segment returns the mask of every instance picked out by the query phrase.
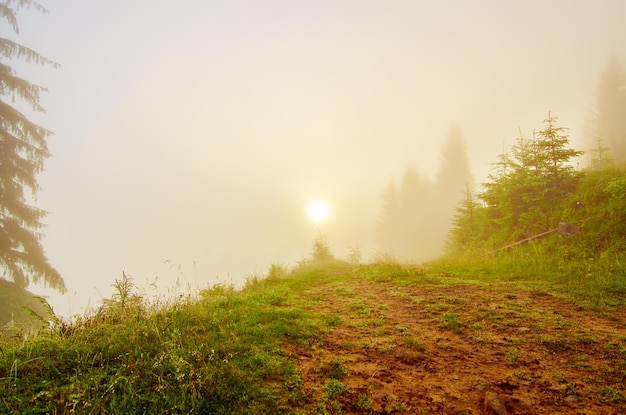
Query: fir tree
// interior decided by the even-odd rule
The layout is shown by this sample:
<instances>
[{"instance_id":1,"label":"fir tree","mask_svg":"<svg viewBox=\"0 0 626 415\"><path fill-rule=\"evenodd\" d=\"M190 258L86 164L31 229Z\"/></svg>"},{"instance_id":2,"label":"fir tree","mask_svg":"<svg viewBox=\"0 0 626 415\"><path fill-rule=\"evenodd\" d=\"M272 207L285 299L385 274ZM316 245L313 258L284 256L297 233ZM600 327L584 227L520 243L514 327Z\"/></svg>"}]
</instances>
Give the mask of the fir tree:
<instances>
[{"instance_id":1,"label":"fir tree","mask_svg":"<svg viewBox=\"0 0 626 415\"><path fill-rule=\"evenodd\" d=\"M591 119L591 126L588 136L589 145L594 145L597 139L601 138L606 146L610 149L613 157L619 162L626 162L626 74L622 66L614 54L609 60L604 71L597 89L595 107Z\"/></svg>"},{"instance_id":2,"label":"fir tree","mask_svg":"<svg viewBox=\"0 0 626 415\"><path fill-rule=\"evenodd\" d=\"M5 278L12 280L19 286L26 287L32 279L35 283L42 279L45 284L62 292L66 290L63 280L60 275L50 264L40 243L42 220L46 212L29 204L25 196L25 190L30 192L34 197L39 187L35 176L43 170L45 160L49 155L46 138L51 135L50 131L32 122L11 103L19 101L28 105L35 111L44 112L39 103L40 93L46 89L19 77L7 62L18 59L31 63L57 67L57 64L47 59L31 49L6 38L0 38L0 265L3 269ZM19 33L17 14L20 9L31 7L41 12L47 12L42 6L32 0L4 0L0 5L0 18L4 19L15 34Z\"/></svg>"},{"instance_id":3,"label":"fir tree","mask_svg":"<svg viewBox=\"0 0 626 415\"><path fill-rule=\"evenodd\" d=\"M419 173L414 165L408 165L404 172L400 186L399 197L401 211L400 218L401 225L398 241L399 245L395 251L401 258L410 259L425 258L438 254L438 247L434 246L432 242L437 225L434 219L435 208L432 182L426 177Z\"/></svg>"},{"instance_id":4,"label":"fir tree","mask_svg":"<svg viewBox=\"0 0 626 415\"><path fill-rule=\"evenodd\" d=\"M388 251L395 251L398 245L398 241L401 228L401 213L399 197L397 187L391 179L382 195L382 209L379 221L379 241L383 250Z\"/></svg>"},{"instance_id":5,"label":"fir tree","mask_svg":"<svg viewBox=\"0 0 626 415\"><path fill-rule=\"evenodd\" d=\"M538 132L535 144L536 149L535 154L537 168L544 174L553 178L560 176L560 179L566 180L574 176L574 167L569 162L571 158L580 156L583 152L569 148L569 136L565 133L567 129L564 127L556 127L557 118L548 113L548 118L543 121L546 125L544 130Z\"/></svg>"},{"instance_id":6,"label":"fir tree","mask_svg":"<svg viewBox=\"0 0 626 415\"><path fill-rule=\"evenodd\" d=\"M473 180L469 164L465 142L458 128L452 128L441 154L440 166L435 183L434 201L436 213L431 220L436 222L436 230L433 234L430 243L441 248L445 246L446 238L452 226L455 213L455 208L465 195L467 198L467 191L473 187Z\"/></svg>"},{"instance_id":7,"label":"fir tree","mask_svg":"<svg viewBox=\"0 0 626 415\"><path fill-rule=\"evenodd\" d=\"M596 139L596 144L590 151L591 155L591 159L588 167L592 170L601 170L606 168L611 167L615 164L615 160L612 156L610 148L604 145L604 140L600 137Z\"/></svg>"},{"instance_id":8,"label":"fir tree","mask_svg":"<svg viewBox=\"0 0 626 415\"><path fill-rule=\"evenodd\" d=\"M529 139L520 135L510 153L504 153L496 165L498 172L490 177L491 181L485 184L484 190L479 196L485 203L487 224L480 229L495 243L501 244L515 241L549 229L559 222L561 218L557 207L574 191L581 176L570 163L571 159L583 153L569 148L569 138L566 133L566 128L556 126L557 118L549 114L544 121L546 125L544 129L536 133Z\"/></svg>"},{"instance_id":9,"label":"fir tree","mask_svg":"<svg viewBox=\"0 0 626 415\"><path fill-rule=\"evenodd\" d=\"M479 215L481 211L473 191L468 183L465 190L463 199L460 204L456 207L452 222L452 228L448 237L447 249L451 252L463 252L474 247L480 236L479 225L480 227Z\"/></svg>"}]
</instances>

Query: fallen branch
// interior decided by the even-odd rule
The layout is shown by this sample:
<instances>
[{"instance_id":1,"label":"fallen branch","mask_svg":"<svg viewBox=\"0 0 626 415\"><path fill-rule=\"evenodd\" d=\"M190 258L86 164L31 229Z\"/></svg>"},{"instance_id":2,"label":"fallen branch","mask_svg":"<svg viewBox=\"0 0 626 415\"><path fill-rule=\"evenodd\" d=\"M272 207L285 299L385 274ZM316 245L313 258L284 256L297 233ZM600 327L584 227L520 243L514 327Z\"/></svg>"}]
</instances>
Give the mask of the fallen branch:
<instances>
[{"instance_id":1,"label":"fallen branch","mask_svg":"<svg viewBox=\"0 0 626 415\"><path fill-rule=\"evenodd\" d=\"M560 222L557 228L552 229L544 232L524 239L485 254L486 256L494 254L501 251L510 249L532 241L538 239L546 237L556 232L563 238L570 238L578 235L580 230L578 226L564 222ZM584 222L590 218L588 218L579 222Z\"/></svg>"},{"instance_id":2,"label":"fallen branch","mask_svg":"<svg viewBox=\"0 0 626 415\"><path fill-rule=\"evenodd\" d=\"M560 228L556 228L524 239L498 249L487 253L486 255L491 255L504 250L508 250L529 242L546 237L558 231Z\"/></svg>"}]
</instances>

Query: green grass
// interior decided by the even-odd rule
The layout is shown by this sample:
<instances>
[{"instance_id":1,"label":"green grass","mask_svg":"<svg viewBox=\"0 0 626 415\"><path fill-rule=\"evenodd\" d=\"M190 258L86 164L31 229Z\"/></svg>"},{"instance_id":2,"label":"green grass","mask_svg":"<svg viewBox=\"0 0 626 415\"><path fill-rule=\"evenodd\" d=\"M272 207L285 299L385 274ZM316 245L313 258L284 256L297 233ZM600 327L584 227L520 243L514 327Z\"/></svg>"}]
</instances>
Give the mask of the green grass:
<instances>
[{"instance_id":1,"label":"green grass","mask_svg":"<svg viewBox=\"0 0 626 415\"><path fill-rule=\"evenodd\" d=\"M187 298L167 307L154 309L132 294L127 281L122 281L116 296L97 312L70 325L59 326L54 332L42 334L17 343L4 343L0 355L0 413L141 413L146 414L169 413L274 413L287 411L306 399L299 385L299 374L280 346L287 343L310 349L335 323L322 315L308 314L297 306L286 306L297 301L297 285L324 278L323 271L307 270L295 278L253 280L240 293L221 285L202 292L199 299Z\"/></svg>"},{"instance_id":2,"label":"green grass","mask_svg":"<svg viewBox=\"0 0 626 415\"><path fill-rule=\"evenodd\" d=\"M220 285L201 291L197 297L183 297L168 304L149 304L134 292L133 283L124 276L116 285L117 294L94 313L34 336L0 344L0 413L160 414L170 413L243 414L306 413L313 406L320 413L336 413L340 401L347 389L342 380L347 374L345 362L338 358L321 367L327 380L321 389L322 396L304 388L294 361L286 350L314 350L328 333L344 321L349 325L350 315L362 318L372 331L384 325L384 313L393 313L382 305L368 302L354 295L344 282L357 279L392 285L390 293L422 307L437 318L442 329L455 331L480 345L491 342L489 327L504 325L531 327L535 324L559 328L559 318L538 321L538 316L529 315L514 293L519 287L540 297L558 292L563 298L602 310L625 302L612 287L622 283L598 284L591 280L586 282L583 289L560 271L541 265L541 272L515 265L510 261L487 258L469 263L450 259L420 266L383 263L359 266L330 261L322 266L302 265L290 272L275 266L266 278L253 278L239 291ZM453 289L460 284L484 288L478 295L488 304L490 289L512 291L498 307L482 307L465 311L465 299L456 298L452 294L425 300L407 295L406 287L431 287ZM576 344L593 344L594 339L584 332L570 342L549 333L540 338L540 346L553 353L568 351ZM346 316L309 312L311 305L322 305L326 298L319 289L350 302ZM419 339L419 335L398 324L392 328L402 334L408 350L422 352L426 349ZM605 346L606 353L626 362L623 338ZM514 337L506 357L510 366L517 366L526 357L520 354ZM387 342L382 331L377 341L367 345L383 353L394 352L396 345ZM623 388L604 387L602 394L608 401L624 401ZM355 402L355 408L366 411L372 404L364 394ZM605 368L607 375L622 376L626 367Z\"/></svg>"},{"instance_id":3,"label":"green grass","mask_svg":"<svg viewBox=\"0 0 626 415\"><path fill-rule=\"evenodd\" d=\"M452 330L458 332L463 332L465 324L457 313L444 313L440 318L440 327Z\"/></svg>"},{"instance_id":4,"label":"green grass","mask_svg":"<svg viewBox=\"0 0 626 415\"><path fill-rule=\"evenodd\" d=\"M443 276L441 283L458 281L484 287L496 285L500 287L509 286L512 293L517 289L532 290L540 295L549 292L569 301L573 301L586 308L595 309L609 308L626 304L626 263L623 252L595 256L591 254L584 256L571 241L559 239L557 234L552 239L543 240L523 245L509 252L494 255L466 257L462 256L450 256L432 262L423 267L425 272Z\"/></svg>"}]
</instances>

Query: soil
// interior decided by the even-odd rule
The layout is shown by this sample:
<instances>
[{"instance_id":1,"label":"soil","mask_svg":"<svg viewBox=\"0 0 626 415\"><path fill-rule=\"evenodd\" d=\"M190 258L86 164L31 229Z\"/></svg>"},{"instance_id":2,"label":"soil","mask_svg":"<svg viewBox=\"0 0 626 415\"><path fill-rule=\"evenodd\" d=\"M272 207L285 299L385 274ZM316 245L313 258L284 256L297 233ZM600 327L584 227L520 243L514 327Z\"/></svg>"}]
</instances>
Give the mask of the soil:
<instances>
[{"instance_id":1,"label":"soil","mask_svg":"<svg viewBox=\"0 0 626 415\"><path fill-rule=\"evenodd\" d=\"M335 414L421 414L626 414L626 310L587 310L542 291L513 291L508 289L467 285L439 286L402 286L394 283L363 280L350 280L342 283L315 286L314 291L301 294L311 300L310 310L326 314L336 324L327 336L312 346L284 346L298 368L304 387L311 399L312 412Z\"/></svg>"}]
</instances>

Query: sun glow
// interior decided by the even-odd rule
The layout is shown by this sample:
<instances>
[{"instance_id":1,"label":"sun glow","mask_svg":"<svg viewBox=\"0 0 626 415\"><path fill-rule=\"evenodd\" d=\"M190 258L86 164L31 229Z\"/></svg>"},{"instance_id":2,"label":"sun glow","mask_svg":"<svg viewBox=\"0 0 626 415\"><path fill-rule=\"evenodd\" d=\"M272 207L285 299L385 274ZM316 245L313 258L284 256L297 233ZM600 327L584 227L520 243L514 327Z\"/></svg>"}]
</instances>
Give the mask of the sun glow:
<instances>
[{"instance_id":1,"label":"sun glow","mask_svg":"<svg viewBox=\"0 0 626 415\"><path fill-rule=\"evenodd\" d=\"M311 220L316 223L320 223L324 221L328 216L330 212L329 205L325 202L320 200L316 200L309 203L307 210L308 215Z\"/></svg>"}]
</instances>

